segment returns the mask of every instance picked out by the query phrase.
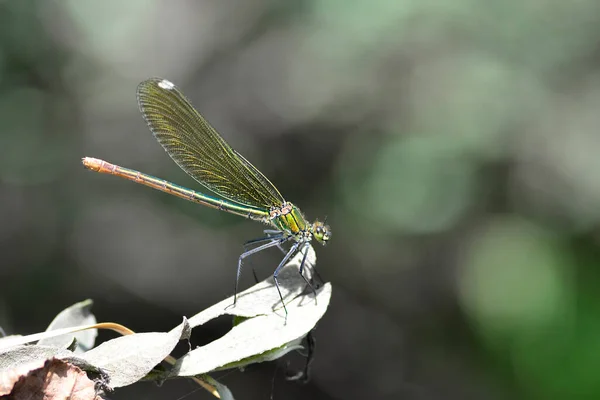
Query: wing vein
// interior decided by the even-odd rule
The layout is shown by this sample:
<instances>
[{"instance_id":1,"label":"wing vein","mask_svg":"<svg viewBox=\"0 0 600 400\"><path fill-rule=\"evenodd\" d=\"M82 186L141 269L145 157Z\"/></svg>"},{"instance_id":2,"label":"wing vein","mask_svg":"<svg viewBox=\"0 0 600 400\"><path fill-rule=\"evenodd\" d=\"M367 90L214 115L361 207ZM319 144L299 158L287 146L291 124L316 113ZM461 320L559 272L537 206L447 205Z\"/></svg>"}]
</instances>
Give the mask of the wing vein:
<instances>
[{"instance_id":1,"label":"wing vein","mask_svg":"<svg viewBox=\"0 0 600 400\"><path fill-rule=\"evenodd\" d=\"M139 107L147 124L160 144L174 161L189 175L205 187L225 199L241 204L261 209L265 209L282 205L285 201L273 184L257 169L226 142L194 108L185 96L171 83L160 78L152 78L140 83L137 91Z\"/></svg>"}]
</instances>

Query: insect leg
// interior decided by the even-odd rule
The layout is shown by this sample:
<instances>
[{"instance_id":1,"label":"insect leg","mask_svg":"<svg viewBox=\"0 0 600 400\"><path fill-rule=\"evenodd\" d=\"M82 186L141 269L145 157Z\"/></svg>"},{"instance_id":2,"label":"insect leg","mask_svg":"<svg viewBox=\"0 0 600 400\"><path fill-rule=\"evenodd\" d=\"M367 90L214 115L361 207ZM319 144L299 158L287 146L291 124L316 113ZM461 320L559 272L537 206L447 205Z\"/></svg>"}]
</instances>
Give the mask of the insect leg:
<instances>
[{"instance_id":1,"label":"insect leg","mask_svg":"<svg viewBox=\"0 0 600 400\"><path fill-rule=\"evenodd\" d=\"M289 239L284 237L284 238L272 240L272 241L247 251L241 254L238 260L238 264L236 276L234 296L234 302L234 307L237 301L237 296L239 279L241 272L242 263L243 259L251 255L271 247L276 246L282 242Z\"/></svg>"},{"instance_id":2,"label":"insect leg","mask_svg":"<svg viewBox=\"0 0 600 400\"><path fill-rule=\"evenodd\" d=\"M262 231L267 235L273 235L273 237L278 236L279 234L283 235L284 234L282 231L276 230L268 230L270 229ZM280 244L278 247L280 251L284 254L288 253L287 252Z\"/></svg>"},{"instance_id":3,"label":"insect leg","mask_svg":"<svg viewBox=\"0 0 600 400\"><path fill-rule=\"evenodd\" d=\"M267 229L263 231L265 234L270 235L281 233L283 231L271 229Z\"/></svg>"},{"instance_id":4,"label":"insect leg","mask_svg":"<svg viewBox=\"0 0 600 400\"><path fill-rule=\"evenodd\" d=\"M296 242L291 248L279 264L275 270L273 274L273 278L283 306L285 312L286 318L286 322L287 320L288 312L283 299L277 277L281 269L287 262L290 258L296 251L301 243Z\"/></svg>"},{"instance_id":5,"label":"insect leg","mask_svg":"<svg viewBox=\"0 0 600 400\"><path fill-rule=\"evenodd\" d=\"M250 240L245 242L243 245L244 247L245 252L247 248L247 247L253 244L272 240L281 239L285 233L281 231L265 231L265 232L268 236ZM273 232L273 234L270 233Z\"/></svg>"},{"instance_id":6,"label":"insect leg","mask_svg":"<svg viewBox=\"0 0 600 400\"><path fill-rule=\"evenodd\" d=\"M282 239L284 235L284 231L272 230L266 230L265 232L268 236L260 238L250 240L244 243L243 247L245 253L250 245L266 241ZM252 266L252 272L256 283L260 282L259 281L255 270ZM285 253L284 249L282 247L280 243L276 246Z\"/></svg>"},{"instance_id":7,"label":"insect leg","mask_svg":"<svg viewBox=\"0 0 600 400\"><path fill-rule=\"evenodd\" d=\"M313 293L315 301L315 305L317 302L316 291L314 287L304 275L303 273L306 260L310 244L309 242L305 242L302 247L300 251L304 251L304 254L301 262L299 268L299 273Z\"/></svg>"}]
</instances>

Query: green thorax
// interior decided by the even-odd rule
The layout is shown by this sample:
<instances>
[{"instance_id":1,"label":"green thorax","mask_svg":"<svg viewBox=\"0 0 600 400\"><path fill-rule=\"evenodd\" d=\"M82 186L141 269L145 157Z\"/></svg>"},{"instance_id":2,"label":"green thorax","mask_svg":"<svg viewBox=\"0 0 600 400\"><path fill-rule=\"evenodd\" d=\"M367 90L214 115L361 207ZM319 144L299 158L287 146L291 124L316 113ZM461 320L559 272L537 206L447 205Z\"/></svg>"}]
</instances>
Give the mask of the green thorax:
<instances>
[{"instance_id":1,"label":"green thorax","mask_svg":"<svg viewBox=\"0 0 600 400\"><path fill-rule=\"evenodd\" d=\"M308 224L299 209L291 203L287 202L280 208L270 210L271 219L270 221L273 226L282 231L295 235L308 229Z\"/></svg>"}]
</instances>

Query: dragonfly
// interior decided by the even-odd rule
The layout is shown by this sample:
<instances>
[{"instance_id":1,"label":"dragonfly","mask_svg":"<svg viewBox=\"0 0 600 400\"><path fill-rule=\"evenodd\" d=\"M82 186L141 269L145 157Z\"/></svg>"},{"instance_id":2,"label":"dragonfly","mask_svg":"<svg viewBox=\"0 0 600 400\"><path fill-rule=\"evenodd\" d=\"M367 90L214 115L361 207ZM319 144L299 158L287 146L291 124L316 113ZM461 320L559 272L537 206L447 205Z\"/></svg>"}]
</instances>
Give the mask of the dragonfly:
<instances>
[{"instance_id":1,"label":"dragonfly","mask_svg":"<svg viewBox=\"0 0 600 400\"><path fill-rule=\"evenodd\" d=\"M298 207L284 199L278 190L261 172L225 141L173 83L163 78L151 78L139 83L137 90L137 99L140 110L151 132L166 152L179 167L214 195L199 192L135 170L119 166L97 158L85 157L81 161L88 170L117 176L179 197L206 206L263 223L270 228L263 231L266 236L247 241L244 245L244 251L238 258L233 307L237 302L238 285L243 261L249 256L270 248L277 247L283 251L285 255L274 271L273 278L287 319L287 311L278 280L278 274L291 257L300 252L303 256L299 268L300 275L312 290L316 300L316 291L303 273L308 250L312 239L326 246L331 236L331 229L326 223L318 220L310 223ZM287 242L293 243L287 251L282 245Z\"/></svg>"}]
</instances>

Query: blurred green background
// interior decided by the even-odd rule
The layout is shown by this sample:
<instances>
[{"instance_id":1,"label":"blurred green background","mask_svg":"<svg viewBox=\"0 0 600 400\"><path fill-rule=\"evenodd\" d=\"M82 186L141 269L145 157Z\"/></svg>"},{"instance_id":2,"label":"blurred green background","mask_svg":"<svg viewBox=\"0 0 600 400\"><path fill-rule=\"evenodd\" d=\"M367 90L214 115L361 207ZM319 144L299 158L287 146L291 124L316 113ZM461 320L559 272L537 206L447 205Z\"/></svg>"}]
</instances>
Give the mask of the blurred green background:
<instances>
[{"instance_id":1,"label":"blurred green background","mask_svg":"<svg viewBox=\"0 0 600 400\"><path fill-rule=\"evenodd\" d=\"M80 157L97 157L199 189L168 157L149 132L138 111L134 92L139 81L156 75L173 81L228 141L272 180L310 219L327 217L334 234L329 246L317 249L319 270L334 286L333 304L316 331L317 349L312 381L303 387L283 380L284 363L260 365L218 377L241 398L321 399L599 399L600 387L600 4L597 0L453 1L416 0L208 1L178 0L82 1L5 0L0 3L0 326L10 334L42 331L59 310L77 301L93 297L98 320L119 322L139 331L165 330L232 293L236 262L244 241L262 235L260 225L187 202L125 181L84 171ZM112 398L179 398L196 388L184 380L159 387L144 383L115 393ZM280 256L275 250L250 261L262 278L270 275ZM205 329L198 340L211 340L231 323L228 319ZM241 284L247 288L253 281L247 267ZM186 398L210 398L203 391Z\"/></svg>"}]
</instances>

